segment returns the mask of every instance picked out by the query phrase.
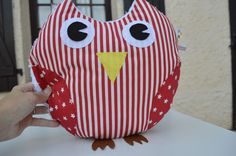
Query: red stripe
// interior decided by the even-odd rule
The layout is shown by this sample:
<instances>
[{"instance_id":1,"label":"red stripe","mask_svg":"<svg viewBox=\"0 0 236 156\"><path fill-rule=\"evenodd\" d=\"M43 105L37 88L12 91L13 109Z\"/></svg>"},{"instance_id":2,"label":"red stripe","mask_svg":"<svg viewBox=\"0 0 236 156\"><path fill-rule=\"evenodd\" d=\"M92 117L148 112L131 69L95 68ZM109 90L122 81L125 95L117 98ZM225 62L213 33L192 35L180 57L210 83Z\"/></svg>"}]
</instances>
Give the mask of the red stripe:
<instances>
[{"instance_id":1,"label":"red stripe","mask_svg":"<svg viewBox=\"0 0 236 156\"><path fill-rule=\"evenodd\" d=\"M156 47L157 42L159 43L159 42L157 29L154 29L156 38L156 43L154 44L153 45L154 52L153 53L154 57L153 55L153 59L154 63L153 61L154 69L154 92L152 96L154 97L155 95L155 91L157 87L157 78L156 80L157 75L155 74L157 74L156 69L156 63L157 65L156 58L156 53L160 54L159 53L160 51L160 47L158 43L157 47L159 48L157 50ZM149 7L151 6L146 3L144 3L144 4L148 11L150 17L154 16L153 15L151 12L151 9L153 9ZM155 20L154 22L154 18L151 18L151 21L153 26L156 25ZM159 67L160 70L160 65L158 65Z\"/></svg>"},{"instance_id":2,"label":"red stripe","mask_svg":"<svg viewBox=\"0 0 236 156\"><path fill-rule=\"evenodd\" d=\"M117 106L119 104L120 105L120 112L118 112L118 106L117 108L116 106L117 111L116 112L117 119L118 117L118 113L120 113L120 130L119 130L116 128L117 131L119 131L117 135L117 137L121 137L123 129L123 113L122 115L123 111L123 67L120 72L120 89L119 91L117 87L116 90L116 92L120 92L120 97L118 97L117 98L117 94L115 94L115 103L116 101L115 105ZM121 29L122 27L120 20L119 22L114 24L117 38L118 40L118 48L120 52L126 52L128 51L123 51L121 44L124 43L121 41L120 34L123 33L118 31L118 27L119 25ZM119 98L120 99L120 103L119 103L118 103L118 98ZM115 121L118 122L118 118L117 120Z\"/></svg>"},{"instance_id":3,"label":"red stripe","mask_svg":"<svg viewBox=\"0 0 236 156\"><path fill-rule=\"evenodd\" d=\"M53 20L53 33L52 31L53 35L53 38L52 36L53 40L52 41L53 43L51 48L53 49L51 49L52 51L50 52L54 53L56 58L55 57L56 61L53 63L55 63L55 67L57 72L60 73L57 71L61 71L58 69L60 69L58 63L60 61L57 61L58 56L56 55L58 55L56 51L56 35L54 34L58 33L56 31L56 26L57 26L56 22L58 14L59 8L57 9L56 10L53 16L54 17Z\"/></svg>"},{"instance_id":4,"label":"red stripe","mask_svg":"<svg viewBox=\"0 0 236 156\"><path fill-rule=\"evenodd\" d=\"M111 101L112 103L111 94L111 82L109 78L108 79L108 96L107 94L108 98L108 102L107 107L108 105L108 109L109 113L108 111L109 117L109 123L107 123L109 126L109 130L108 135L109 133L108 137L111 138L112 138L112 132L113 134L112 129L112 106ZM107 38L108 36L106 47L107 47L106 51L107 50L106 52L110 52L111 50L110 45L113 43L110 43L110 40L109 35L110 35L108 30L109 28L107 27L109 27L108 23L105 23L106 33L107 35L108 33ZM103 69L104 71L104 68ZM106 75L107 77L107 74Z\"/></svg>"},{"instance_id":5,"label":"red stripe","mask_svg":"<svg viewBox=\"0 0 236 156\"><path fill-rule=\"evenodd\" d=\"M96 54L95 55L95 72L96 90L97 96L96 94L97 114L97 120L94 121L97 122L98 122L98 138L101 138L101 123L100 119L101 121L100 117L101 113L100 115L100 101L99 97L100 98L98 94L99 92L99 87L98 89L99 84L98 77L99 73L98 75L98 60L96 56ZM95 53L99 52L98 51L98 48L97 43L98 45L97 41L97 37L98 38L100 37L96 35L95 37L94 44L94 49ZM95 30L98 31L97 25L100 23L95 22Z\"/></svg>"},{"instance_id":6,"label":"red stripe","mask_svg":"<svg viewBox=\"0 0 236 156\"><path fill-rule=\"evenodd\" d=\"M126 76L125 74L126 78L126 124L124 136L127 136L128 135L129 119L129 96L130 98L129 91L129 71L130 73L129 69L129 65L128 58L126 62L125 61L126 65ZM124 17L123 21L126 26L127 24L126 17L125 19ZM128 51L128 47L129 45L124 44L126 45L124 46L127 46L126 49L127 47L127 51Z\"/></svg>"},{"instance_id":7,"label":"red stripe","mask_svg":"<svg viewBox=\"0 0 236 156\"><path fill-rule=\"evenodd\" d=\"M151 101L150 101L152 97L151 93L153 88L151 88L151 82L152 74L153 74L151 70L152 66L151 68L151 61L148 61L148 65L147 63L149 71L147 71L148 73L148 96L147 94L148 98L147 105L146 107L148 108L147 110L148 112L146 114L146 120L148 121L149 119L149 107L151 103ZM141 9L144 14L146 21L150 22L148 18L148 12L145 12L147 11L143 8L142 4L141 5L138 1L138 3ZM151 53L156 53L153 51L151 51L151 47L149 45L148 50L148 54L147 54L149 59L152 59L150 53L153 52ZM147 127L149 123L149 122L147 122L145 127ZM142 3L144 4L145 4L146 0L145 2ZM151 17L150 14L149 17Z\"/></svg>"},{"instance_id":8,"label":"red stripe","mask_svg":"<svg viewBox=\"0 0 236 156\"><path fill-rule=\"evenodd\" d=\"M44 28L43 35L43 39L44 37L43 41L44 49L41 50L43 50L45 54L45 58L47 61L47 68L50 69L50 64L49 66L50 59L47 55L49 48L46 42L46 35L48 32L48 27L49 23L48 21ZM50 15L49 20L51 17Z\"/></svg>"},{"instance_id":9,"label":"red stripe","mask_svg":"<svg viewBox=\"0 0 236 156\"><path fill-rule=\"evenodd\" d=\"M47 33L48 37L47 35L48 42L46 43L48 47L49 52L48 50L49 58L50 62L52 66L52 69L50 70L55 71L55 67L53 62L52 55L51 47L50 43L51 39L50 41L50 35L52 35L50 32L51 25L52 21L51 23L52 16L51 15L48 24L49 22L49 24L47 28Z\"/></svg>"},{"instance_id":10,"label":"red stripe","mask_svg":"<svg viewBox=\"0 0 236 156\"><path fill-rule=\"evenodd\" d=\"M145 55L145 51L142 51L145 49L142 49L141 55L143 56L141 56L143 59L143 64L142 62L143 68L143 76L142 74L143 78L143 95L140 95L143 97L142 102L143 103L142 108L142 130L144 130L144 126L146 121L144 121L144 117L146 112L145 113L145 109L146 105L145 107L146 92L146 66ZM142 19L142 17L140 13L137 9L137 7L135 4L134 8L138 15L138 18L141 19Z\"/></svg>"},{"instance_id":11,"label":"red stripe","mask_svg":"<svg viewBox=\"0 0 236 156\"><path fill-rule=\"evenodd\" d=\"M118 91L117 86L118 84L117 79L116 79L113 85L114 85L114 107L113 105L115 112L114 119L116 120L114 121L115 125L113 126L115 126L114 131L115 129L114 133L114 137L116 138L117 137L118 129L118 111L117 96L118 92L117 89ZM119 47L117 46L116 45L116 41L115 39L119 40L118 39L118 34L116 29L114 29L114 23L110 23L110 27L112 32L113 40L113 45L112 50L113 48L112 52L120 52L118 48L118 51L115 50ZM120 74L119 72L118 77Z\"/></svg>"},{"instance_id":12,"label":"red stripe","mask_svg":"<svg viewBox=\"0 0 236 156\"><path fill-rule=\"evenodd\" d=\"M106 137L106 125L107 127L106 121L106 117L107 113L105 112L106 110L106 104L105 100L106 102L105 95L105 75L106 77L105 72L104 70L101 70L102 74L101 76L102 78L102 93L103 97L102 95L103 109L103 127L104 125L103 133L105 133L101 135L104 137ZM100 22L100 36L101 34L100 39L101 45L100 43L101 48L101 52L104 52L104 46L103 48L104 43L103 42L104 39L103 34L104 36L103 32L103 28L104 29L102 24Z\"/></svg>"},{"instance_id":13,"label":"red stripe","mask_svg":"<svg viewBox=\"0 0 236 156\"><path fill-rule=\"evenodd\" d=\"M44 59L42 55L44 54L42 52L43 50L41 42L42 42L42 36L43 34L42 33L44 32L40 31L39 35L38 46L40 46L39 51L38 51L40 56L39 59L40 57L40 62L42 62L44 68L46 66L46 62L45 57Z\"/></svg>"},{"instance_id":14,"label":"red stripe","mask_svg":"<svg viewBox=\"0 0 236 156\"><path fill-rule=\"evenodd\" d=\"M61 68L62 66L61 70L62 69L63 76L67 75L66 74L65 68L64 68L63 64L62 53L65 51L62 51L62 45L63 43L61 41L60 36L58 40L57 38L59 49L60 56L59 54L61 65L62 63ZM61 10L59 17L58 16L59 20L58 26L61 26L62 24L62 18L61 18L63 14L63 13ZM65 10L66 5L61 6L63 7L62 10ZM60 34L60 30L58 27L58 32L56 33ZM69 8L72 6L67 7ZM69 10L68 8L67 12ZM74 10L75 12L75 9Z\"/></svg>"}]
</instances>

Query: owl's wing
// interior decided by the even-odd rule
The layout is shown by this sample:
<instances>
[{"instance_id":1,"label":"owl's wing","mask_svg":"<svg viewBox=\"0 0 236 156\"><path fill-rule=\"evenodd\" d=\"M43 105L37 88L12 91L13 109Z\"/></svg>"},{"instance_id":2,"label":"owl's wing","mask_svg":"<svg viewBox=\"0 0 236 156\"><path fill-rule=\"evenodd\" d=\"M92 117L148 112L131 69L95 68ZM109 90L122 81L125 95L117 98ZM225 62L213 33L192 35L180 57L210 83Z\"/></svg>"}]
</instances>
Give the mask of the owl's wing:
<instances>
[{"instance_id":1,"label":"owl's wing","mask_svg":"<svg viewBox=\"0 0 236 156\"><path fill-rule=\"evenodd\" d=\"M179 63L175 69L170 75L166 81L160 86L157 94L154 98L153 101L150 114L149 121L148 129L149 129L156 125L164 116L169 110L172 104L174 96L178 87L178 83L180 76L180 69L181 63Z\"/></svg>"},{"instance_id":2,"label":"owl's wing","mask_svg":"<svg viewBox=\"0 0 236 156\"><path fill-rule=\"evenodd\" d=\"M42 89L47 88L45 87L50 86L52 89L52 93L48 99L49 109L53 119L57 120L62 126L72 134L75 135L77 134L77 111L76 106L72 100L70 94L70 92L68 88L64 79L55 73L46 69L44 69L39 66L33 66L32 68L32 72L34 81L38 83L37 86L38 86Z\"/></svg>"}]
</instances>

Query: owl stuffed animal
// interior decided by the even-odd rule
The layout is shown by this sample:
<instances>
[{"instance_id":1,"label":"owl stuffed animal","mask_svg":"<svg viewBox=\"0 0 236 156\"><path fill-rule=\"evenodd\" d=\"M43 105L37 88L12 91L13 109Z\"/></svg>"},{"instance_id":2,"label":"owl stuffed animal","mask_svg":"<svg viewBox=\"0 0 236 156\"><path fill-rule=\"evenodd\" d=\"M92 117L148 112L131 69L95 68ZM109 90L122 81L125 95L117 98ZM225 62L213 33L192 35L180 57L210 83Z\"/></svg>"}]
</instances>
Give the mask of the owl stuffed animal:
<instances>
[{"instance_id":1,"label":"owl stuffed animal","mask_svg":"<svg viewBox=\"0 0 236 156\"><path fill-rule=\"evenodd\" d=\"M140 134L147 131L157 124L169 110L178 86L178 82L180 75L180 60L178 54L178 50L177 41L174 29L167 17L160 12L145 0L134 0L131 8L124 16L117 20L104 22L96 20L85 15L73 4L71 0L64 0L48 18L32 48L29 61L31 66L32 76L36 87L43 89L49 85L52 89L52 93L48 100L49 107L52 118L56 120L71 134L84 138L94 138L93 149L109 147L114 148L115 145L112 139L118 138L122 138L131 145L135 142L141 143L149 141Z\"/></svg>"}]
</instances>

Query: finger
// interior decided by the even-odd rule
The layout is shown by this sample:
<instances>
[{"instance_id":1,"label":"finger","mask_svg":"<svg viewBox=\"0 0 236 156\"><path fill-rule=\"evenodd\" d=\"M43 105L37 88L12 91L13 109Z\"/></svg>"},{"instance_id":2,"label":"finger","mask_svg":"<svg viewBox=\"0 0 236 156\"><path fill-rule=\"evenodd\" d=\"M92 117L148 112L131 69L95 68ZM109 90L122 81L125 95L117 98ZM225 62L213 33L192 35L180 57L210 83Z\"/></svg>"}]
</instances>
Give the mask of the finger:
<instances>
[{"instance_id":1,"label":"finger","mask_svg":"<svg viewBox=\"0 0 236 156\"><path fill-rule=\"evenodd\" d=\"M19 85L18 88L23 92L30 92L34 91L34 86L30 81L30 83Z\"/></svg>"},{"instance_id":2,"label":"finger","mask_svg":"<svg viewBox=\"0 0 236 156\"><path fill-rule=\"evenodd\" d=\"M59 125L59 123L58 122L54 120L50 120L39 118L33 118L31 122L30 126L34 126L45 127L58 127Z\"/></svg>"},{"instance_id":3,"label":"finger","mask_svg":"<svg viewBox=\"0 0 236 156\"><path fill-rule=\"evenodd\" d=\"M34 110L34 115L48 114L49 112L48 107L44 106L37 106Z\"/></svg>"},{"instance_id":4,"label":"finger","mask_svg":"<svg viewBox=\"0 0 236 156\"><path fill-rule=\"evenodd\" d=\"M37 93L35 92L34 91L33 96L30 95L32 95L30 92L29 95L30 96L32 97L30 97L28 97L32 99L32 103L35 104L45 103L48 99L52 91L51 88L48 87L46 88L42 91Z\"/></svg>"}]
</instances>

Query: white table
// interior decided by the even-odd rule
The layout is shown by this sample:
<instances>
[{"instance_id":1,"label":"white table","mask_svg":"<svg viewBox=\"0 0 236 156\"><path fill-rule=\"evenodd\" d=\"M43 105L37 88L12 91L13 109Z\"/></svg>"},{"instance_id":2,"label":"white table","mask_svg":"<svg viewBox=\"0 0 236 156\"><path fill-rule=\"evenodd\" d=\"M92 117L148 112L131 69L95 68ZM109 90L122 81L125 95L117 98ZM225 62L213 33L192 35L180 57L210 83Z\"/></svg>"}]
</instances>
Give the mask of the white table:
<instances>
[{"instance_id":1,"label":"white table","mask_svg":"<svg viewBox=\"0 0 236 156\"><path fill-rule=\"evenodd\" d=\"M115 140L116 147L115 150L107 149L103 151L100 149L94 152L91 148L92 140L79 139L69 135L61 128L54 129L42 128L28 128L19 138L6 142L0 143L0 156L236 156L236 133L226 130L204 122L182 114L173 110L161 121L160 125L149 131L144 135L150 142L142 145L136 143L134 147L128 145L121 139Z\"/></svg>"}]
</instances>

